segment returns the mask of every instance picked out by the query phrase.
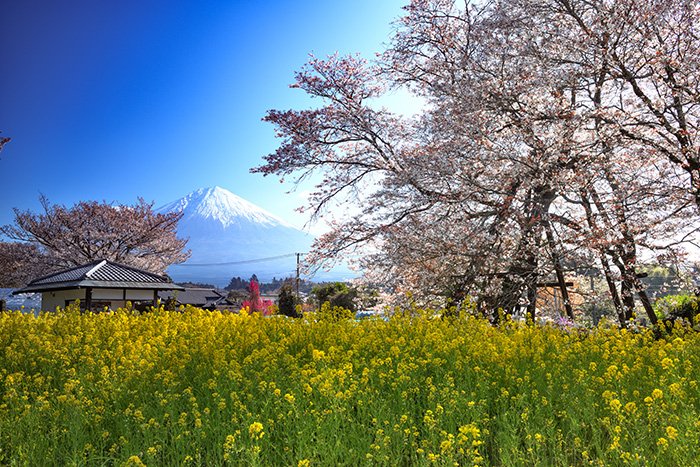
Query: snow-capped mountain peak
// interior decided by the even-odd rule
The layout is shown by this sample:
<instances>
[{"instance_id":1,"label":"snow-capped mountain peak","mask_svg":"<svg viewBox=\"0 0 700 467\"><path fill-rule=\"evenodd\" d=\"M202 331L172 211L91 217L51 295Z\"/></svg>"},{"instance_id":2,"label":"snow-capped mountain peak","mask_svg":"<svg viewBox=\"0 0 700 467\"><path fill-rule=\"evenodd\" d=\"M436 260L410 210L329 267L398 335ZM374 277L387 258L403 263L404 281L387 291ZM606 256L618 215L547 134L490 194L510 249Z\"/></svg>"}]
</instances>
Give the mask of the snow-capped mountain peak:
<instances>
[{"instance_id":1,"label":"snow-capped mountain peak","mask_svg":"<svg viewBox=\"0 0 700 467\"><path fill-rule=\"evenodd\" d=\"M273 227L277 226L292 227L287 222L227 190L218 186L207 188L200 188L177 200L158 209L159 212L184 212L183 220L195 217L218 221L224 228L244 222L252 222L259 225Z\"/></svg>"},{"instance_id":2,"label":"snow-capped mountain peak","mask_svg":"<svg viewBox=\"0 0 700 467\"><path fill-rule=\"evenodd\" d=\"M314 239L312 235L295 228L286 222L261 208L221 187L216 186L196 190L183 197L158 209L158 212L182 212L183 216L178 223L177 232L179 237L188 239L187 248L191 250L191 257L186 263L170 265L167 273L176 281L204 282L221 286L227 285L232 277L249 277L253 274L264 281L274 278L293 277L296 273L296 254L310 251ZM336 273L323 273L326 281Z\"/></svg>"}]
</instances>

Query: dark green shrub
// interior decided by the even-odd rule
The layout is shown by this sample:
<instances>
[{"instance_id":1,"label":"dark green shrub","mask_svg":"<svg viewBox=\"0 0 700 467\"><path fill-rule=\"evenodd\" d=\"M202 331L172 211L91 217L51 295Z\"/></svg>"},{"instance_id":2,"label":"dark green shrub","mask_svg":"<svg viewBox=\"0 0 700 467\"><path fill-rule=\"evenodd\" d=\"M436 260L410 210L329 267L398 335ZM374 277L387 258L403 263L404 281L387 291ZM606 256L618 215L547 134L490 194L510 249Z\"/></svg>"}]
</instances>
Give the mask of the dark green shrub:
<instances>
[{"instance_id":1,"label":"dark green shrub","mask_svg":"<svg viewBox=\"0 0 700 467\"><path fill-rule=\"evenodd\" d=\"M357 296L357 289L350 287L345 283L341 282L335 282L333 283L327 284L315 287L312 289L312 293L316 298L320 306L321 305L328 301L331 307L331 308L338 307L348 310L354 313L356 310L355 300Z\"/></svg>"},{"instance_id":2,"label":"dark green shrub","mask_svg":"<svg viewBox=\"0 0 700 467\"><path fill-rule=\"evenodd\" d=\"M289 284L285 284L281 287L278 300L279 314L291 317L299 317L300 315L297 310L297 298L295 295L291 285Z\"/></svg>"},{"instance_id":3,"label":"dark green shrub","mask_svg":"<svg viewBox=\"0 0 700 467\"><path fill-rule=\"evenodd\" d=\"M659 316L671 321L681 319L685 319L694 325L697 314L700 310L700 297L693 294L680 294L676 295L668 295L657 300L655 304L655 310Z\"/></svg>"}]
</instances>

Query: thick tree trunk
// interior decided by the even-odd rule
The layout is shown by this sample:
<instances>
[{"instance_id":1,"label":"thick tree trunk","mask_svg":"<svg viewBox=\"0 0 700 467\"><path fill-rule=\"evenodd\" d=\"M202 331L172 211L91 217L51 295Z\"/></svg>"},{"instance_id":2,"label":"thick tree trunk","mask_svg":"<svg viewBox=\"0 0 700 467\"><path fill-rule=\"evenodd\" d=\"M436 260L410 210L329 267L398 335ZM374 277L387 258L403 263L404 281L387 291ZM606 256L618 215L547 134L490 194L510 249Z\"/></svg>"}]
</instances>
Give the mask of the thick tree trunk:
<instances>
[{"instance_id":1,"label":"thick tree trunk","mask_svg":"<svg viewBox=\"0 0 700 467\"><path fill-rule=\"evenodd\" d=\"M642 282L633 271L633 284L647 315L654 326L658 323L658 318L654 310L645 288L644 284Z\"/></svg>"},{"instance_id":2,"label":"thick tree trunk","mask_svg":"<svg viewBox=\"0 0 700 467\"><path fill-rule=\"evenodd\" d=\"M539 265L538 256L538 251L541 245L542 231L546 227L549 209L556 195L552 188L546 185L537 187L533 189L530 195L531 204L525 236L527 245L527 240L531 240L529 247L530 251L527 252L526 268L522 276L525 282L527 301L527 307L526 311L528 321L534 323L536 316L537 294L537 285L539 281L539 277L537 271Z\"/></svg>"},{"instance_id":3,"label":"thick tree trunk","mask_svg":"<svg viewBox=\"0 0 700 467\"><path fill-rule=\"evenodd\" d=\"M624 307L614 279L612 273L608 259L604 250L600 248L599 253L599 257L614 306L621 326L625 328L627 324ZM586 213L587 222L592 232L594 232L599 228L595 219L589 195L597 205L601 204L595 190L587 191L583 190L580 195L583 207ZM602 212L604 221L607 220L607 214L604 209Z\"/></svg>"},{"instance_id":4,"label":"thick tree trunk","mask_svg":"<svg viewBox=\"0 0 700 467\"><path fill-rule=\"evenodd\" d=\"M540 281L538 276L539 258L539 251L541 244L545 219L550 206L555 197L555 193L549 186L541 186L530 190L523 209L527 217L521 225L522 231L518 244L514 249L513 260L505 273L499 275L502 279L500 290L496 299L498 306L508 313L512 313L521 310L523 298L527 299L526 312L527 319L534 322L536 311L537 285ZM496 315L494 321L499 320Z\"/></svg>"},{"instance_id":5,"label":"thick tree trunk","mask_svg":"<svg viewBox=\"0 0 700 467\"><path fill-rule=\"evenodd\" d=\"M633 285L623 273L623 278L621 286L621 296L624 307L623 308L623 318L625 323L629 322L629 321L633 316L635 307L635 303L633 293Z\"/></svg>"},{"instance_id":6,"label":"thick tree trunk","mask_svg":"<svg viewBox=\"0 0 700 467\"><path fill-rule=\"evenodd\" d=\"M622 276L622 295L626 310L626 321L630 319L634 310L634 301L633 294L636 290L646 314L653 325L657 325L658 318L649 299L644 285L638 277L633 266L629 267L626 265L634 264L634 258L616 258L616 262Z\"/></svg>"},{"instance_id":7,"label":"thick tree trunk","mask_svg":"<svg viewBox=\"0 0 700 467\"><path fill-rule=\"evenodd\" d=\"M532 273L529 278L526 278L527 301L526 314L526 321L529 323L534 323L536 318L537 292L537 287L538 277L536 273L537 263L537 259L533 254L532 261Z\"/></svg>"},{"instance_id":8,"label":"thick tree trunk","mask_svg":"<svg viewBox=\"0 0 700 467\"><path fill-rule=\"evenodd\" d=\"M526 311L526 321L531 324L535 322L536 316L537 291L535 286L528 289L527 295L528 303Z\"/></svg>"},{"instance_id":9,"label":"thick tree trunk","mask_svg":"<svg viewBox=\"0 0 700 467\"><path fill-rule=\"evenodd\" d=\"M622 302L618 293L617 286L613 278L609 263L604 253L600 253L600 259L606 280L617 315L621 326L626 327L627 323L625 319L625 315Z\"/></svg>"},{"instance_id":10,"label":"thick tree trunk","mask_svg":"<svg viewBox=\"0 0 700 467\"><path fill-rule=\"evenodd\" d=\"M566 314L570 319L574 319L573 309L571 304L559 255L556 249L556 245L552 225L548 218L547 219L544 225L552 259L563 302Z\"/></svg>"}]
</instances>

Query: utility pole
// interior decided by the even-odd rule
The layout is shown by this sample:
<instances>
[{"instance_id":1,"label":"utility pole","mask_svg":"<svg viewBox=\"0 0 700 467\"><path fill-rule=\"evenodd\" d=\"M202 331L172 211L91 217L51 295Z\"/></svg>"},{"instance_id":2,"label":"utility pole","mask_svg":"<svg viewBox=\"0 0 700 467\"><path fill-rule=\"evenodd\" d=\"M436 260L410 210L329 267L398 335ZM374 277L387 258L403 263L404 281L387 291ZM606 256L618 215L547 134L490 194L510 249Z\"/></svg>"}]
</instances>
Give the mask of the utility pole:
<instances>
[{"instance_id":1,"label":"utility pole","mask_svg":"<svg viewBox=\"0 0 700 467\"><path fill-rule=\"evenodd\" d=\"M301 299L300 298L300 294L299 290L300 284L300 259L301 253L296 253L296 279L295 283L297 300Z\"/></svg>"}]
</instances>

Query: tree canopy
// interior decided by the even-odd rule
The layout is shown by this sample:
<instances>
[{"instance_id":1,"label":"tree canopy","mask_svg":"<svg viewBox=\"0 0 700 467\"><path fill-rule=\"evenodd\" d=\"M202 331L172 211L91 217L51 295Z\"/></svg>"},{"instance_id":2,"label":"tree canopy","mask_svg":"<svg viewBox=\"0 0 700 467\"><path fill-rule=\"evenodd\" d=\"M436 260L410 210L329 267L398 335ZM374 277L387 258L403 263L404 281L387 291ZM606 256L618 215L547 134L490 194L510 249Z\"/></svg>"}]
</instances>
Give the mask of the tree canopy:
<instances>
[{"instance_id":1,"label":"tree canopy","mask_svg":"<svg viewBox=\"0 0 700 467\"><path fill-rule=\"evenodd\" d=\"M322 261L365 247L363 264L376 281L393 285L395 291L410 290L458 297L475 295L484 309L513 311L525 306L533 316L538 285L553 280L565 291L566 272L595 269L606 277L612 301L623 323L631 316L638 296L652 322L657 320L637 271L640 247L662 260L680 255L679 245L695 237L700 203L700 73L699 8L691 0L637 0L576 2L569 0L501 0L467 3L446 0L415 0L406 6L392 42L373 64L354 56L312 57L291 85L318 99L318 107L302 110L270 110L264 119L275 126L282 144L252 171L302 180L312 173L324 174L306 207L317 217L337 200L356 202L362 209L317 241L311 260ZM416 116L400 116L378 106L375 100L395 88L406 88L426 104ZM570 315L570 300L563 297Z\"/></svg>"},{"instance_id":2,"label":"tree canopy","mask_svg":"<svg viewBox=\"0 0 700 467\"><path fill-rule=\"evenodd\" d=\"M329 301L330 307L341 307L354 313L356 310L355 300L357 297L357 290L354 288L343 282L332 282L315 286L311 292L315 297L319 304L319 306Z\"/></svg>"},{"instance_id":3,"label":"tree canopy","mask_svg":"<svg viewBox=\"0 0 700 467\"><path fill-rule=\"evenodd\" d=\"M152 210L153 204L140 199L133 205L115 205L93 201L82 201L71 207L51 203L43 195L40 199L43 212L37 213L15 209L14 224L0 227L0 233L13 240L29 245L41 254L40 260L47 270L74 266L100 259L105 259L162 274L169 265L185 261L189 256L189 251L185 251L186 239L176 238L176 227L182 213L157 213Z\"/></svg>"}]
</instances>

